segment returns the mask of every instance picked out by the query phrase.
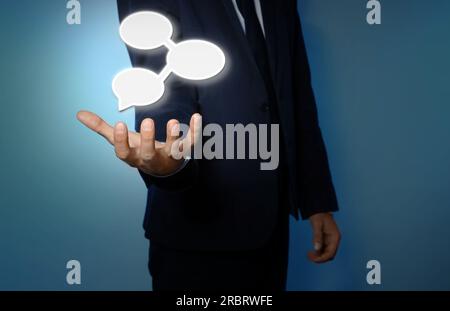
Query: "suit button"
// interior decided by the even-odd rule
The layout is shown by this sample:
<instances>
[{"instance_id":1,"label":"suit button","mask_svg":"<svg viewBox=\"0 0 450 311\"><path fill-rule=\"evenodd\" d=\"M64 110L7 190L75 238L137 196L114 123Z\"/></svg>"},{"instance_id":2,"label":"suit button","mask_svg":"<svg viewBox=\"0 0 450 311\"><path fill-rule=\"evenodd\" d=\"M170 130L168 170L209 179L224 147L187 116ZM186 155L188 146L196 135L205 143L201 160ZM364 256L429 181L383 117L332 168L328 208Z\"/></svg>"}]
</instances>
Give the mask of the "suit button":
<instances>
[{"instance_id":1,"label":"suit button","mask_svg":"<svg viewBox=\"0 0 450 311\"><path fill-rule=\"evenodd\" d=\"M260 108L262 112L269 112L270 108L268 104L262 104Z\"/></svg>"}]
</instances>

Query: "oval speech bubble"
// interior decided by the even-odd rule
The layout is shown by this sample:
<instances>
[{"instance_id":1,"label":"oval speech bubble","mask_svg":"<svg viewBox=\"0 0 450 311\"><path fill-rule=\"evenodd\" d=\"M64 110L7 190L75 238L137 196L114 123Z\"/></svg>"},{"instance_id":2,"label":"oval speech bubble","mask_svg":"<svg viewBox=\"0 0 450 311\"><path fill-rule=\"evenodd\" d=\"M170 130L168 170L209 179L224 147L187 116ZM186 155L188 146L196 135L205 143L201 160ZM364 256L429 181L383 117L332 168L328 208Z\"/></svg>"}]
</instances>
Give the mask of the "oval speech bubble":
<instances>
[{"instance_id":1,"label":"oval speech bubble","mask_svg":"<svg viewBox=\"0 0 450 311\"><path fill-rule=\"evenodd\" d=\"M143 106L155 103L163 96L165 89L164 83L157 74L149 70L141 68L130 68L121 72L113 79L112 86L113 91L119 101L119 111L122 111L133 106Z\"/></svg>"},{"instance_id":2,"label":"oval speech bubble","mask_svg":"<svg viewBox=\"0 0 450 311\"><path fill-rule=\"evenodd\" d=\"M164 16L158 13L150 11L140 11L142 12L135 13L125 18L121 24L119 30L120 36L125 43L130 46L137 49L146 50L154 49L161 46L172 37L173 29L171 22Z\"/></svg>"},{"instance_id":3,"label":"oval speech bubble","mask_svg":"<svg viewBox=\"0 0 450 311\"><path fill-rule=\"evenodd\" d=\"M220 73L225 65L225 56L222 50L214 44L210 42L202 40L186 40L177 44L169 50L167 57L167 62L175 74L183 78L191 80L202 80L210 78Z\"/></svg>"}]
</instances>

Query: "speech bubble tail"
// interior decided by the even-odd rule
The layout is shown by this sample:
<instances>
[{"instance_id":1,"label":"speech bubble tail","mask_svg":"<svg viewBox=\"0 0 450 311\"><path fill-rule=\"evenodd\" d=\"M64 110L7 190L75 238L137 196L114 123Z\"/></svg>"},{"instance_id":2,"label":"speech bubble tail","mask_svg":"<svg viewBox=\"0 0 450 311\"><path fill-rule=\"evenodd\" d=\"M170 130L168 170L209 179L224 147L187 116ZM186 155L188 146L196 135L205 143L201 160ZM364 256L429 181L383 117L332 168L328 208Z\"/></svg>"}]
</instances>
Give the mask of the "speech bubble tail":
<instances>
[{"instance_id":1,"label":"speech bubble tail","mask_svg":"<svg viewBox=\"0 0 450 311\"><path fill-rule=\"evenodd\" d=\"M123 100L119 100L118 106L119 112L123 112L124 111L131 107L133 106L129 104L128 104L124 101Z\"/></svg>"}]
</instances>

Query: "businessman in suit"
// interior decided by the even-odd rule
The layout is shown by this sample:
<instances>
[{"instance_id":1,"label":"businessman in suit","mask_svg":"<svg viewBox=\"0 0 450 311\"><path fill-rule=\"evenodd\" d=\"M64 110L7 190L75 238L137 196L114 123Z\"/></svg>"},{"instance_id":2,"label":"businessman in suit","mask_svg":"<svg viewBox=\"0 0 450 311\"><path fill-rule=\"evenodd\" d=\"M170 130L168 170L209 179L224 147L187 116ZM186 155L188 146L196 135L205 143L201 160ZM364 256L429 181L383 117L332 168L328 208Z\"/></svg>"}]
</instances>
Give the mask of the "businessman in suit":
<instances>
[{"instance_id":1,"label":"businessman in suit","mask_svg":"<svg viewBox=\"0 0 450 311\"><path fill-rule=\"evenodd\" d=\"M175 41L197 38L208 40L220 46L226 54L227 65L220 77L210 83L194 84L173 76L168 83L169 91L161 101L153 105L136 108L136 132L132 132L121 122L112 127L95 114L85 111L78 112L78 119L88 127L103 136L114 146L117 157L138 170L148 190L148 197L144 223L146 237L150 240L149 265L154 290L188 289L201 290L239 289L246 290L284 290L286 283L289 229L289 214L297 218L309 219L313 232L313 250L308 253L309 259L316 263L322 263L333 259L338 249L340 234L332 215L338 208L324 144L319 126L306 51L295 0L118 0L119 15L121 20L134 12L148 10L159 12L170 18L176 26ZM276 170L260 170L259 161L252 160L196 159L176 159L170 155L171 146L180 136L179 123L191 124L184 143L204 124L215 123L225 128L226 124L279 124L279 164ZM157 72L165 65L165 50L147 53L129 48L129 53L133 66L147 68Z\"/></svg>"}]
</instances>

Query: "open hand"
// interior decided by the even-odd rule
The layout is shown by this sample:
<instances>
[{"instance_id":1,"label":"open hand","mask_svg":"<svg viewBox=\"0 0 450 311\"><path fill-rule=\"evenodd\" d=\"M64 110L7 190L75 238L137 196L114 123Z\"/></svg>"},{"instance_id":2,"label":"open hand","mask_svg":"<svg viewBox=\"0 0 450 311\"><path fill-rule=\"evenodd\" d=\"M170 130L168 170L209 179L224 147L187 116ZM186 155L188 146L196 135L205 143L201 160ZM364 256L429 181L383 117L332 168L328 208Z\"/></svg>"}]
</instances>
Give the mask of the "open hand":
<instances>
[{"instance_id":1,"label":"open hand","mask_svg":"<svg viewBox=\"0 0 450 311\"><path fill-rule=\"evenodd\" d=\"M184 157L179 154L187 154L193 146L201 132L201 116L195 113L190 120L190 128L185 138L180 139L180 125L178 121L174 119L170 120L167 124L166 143L155 141L155 125L153 120L149 118L143 120L140 126L140 133L129 131L126 125L122 122L117 123L114 128L111 126L94 113L86 111L80 111L77 115L78 120L86 126L106 139L115 149L116 156L129 165L137 168L148 174L159 176L169 175L177 171L184 161ZM181 152L174 155L174 150Z\"/></svg>"}]
</instances>

